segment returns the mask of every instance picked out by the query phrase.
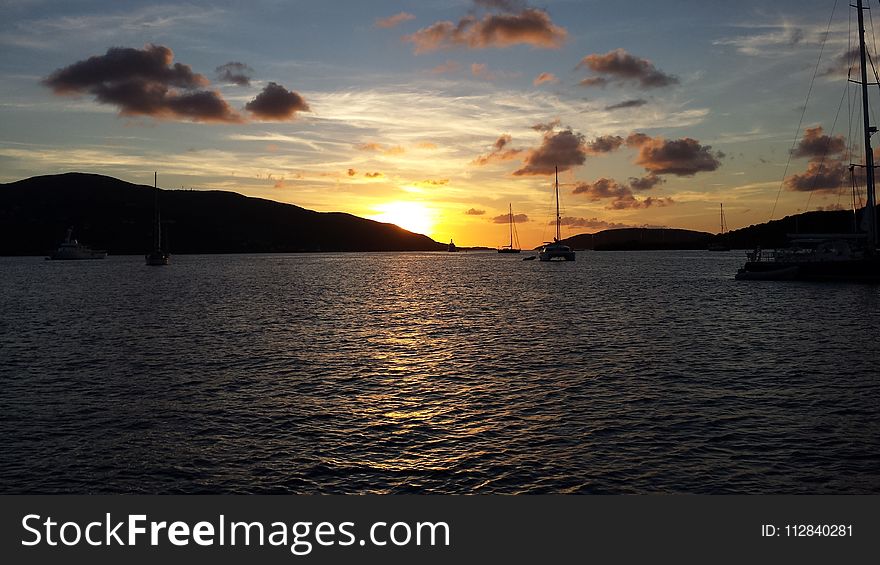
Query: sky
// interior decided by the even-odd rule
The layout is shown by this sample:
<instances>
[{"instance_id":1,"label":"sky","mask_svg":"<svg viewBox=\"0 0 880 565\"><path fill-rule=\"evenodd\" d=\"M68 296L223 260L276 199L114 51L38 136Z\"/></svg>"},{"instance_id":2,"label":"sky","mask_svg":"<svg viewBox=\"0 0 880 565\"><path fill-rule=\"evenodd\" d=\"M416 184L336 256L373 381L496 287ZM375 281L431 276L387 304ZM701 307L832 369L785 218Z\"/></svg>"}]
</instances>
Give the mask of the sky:
<instances>
[{"instance_id":1,"label":"sky","mask_svg":"<svg viewBox=\"0 0 880 565\"><path fill-rule=\"evenodd\" d=\"M173 2L0 0L0 182L70 171L104 174L147 185L158 170L160 187L228 190L321 211L340 211L384 221L461 246L507 244L507 206L512 206L522 247L532 247L553 237L554 169L558 167L564 236L628 226L674 227L718 232L721 203L731 230L810 209L850 208L849 184L840 189L850 158L844 138L853 127L855 100L846 82L846 54L851 48L855 14L844 1L676 1L476 0L368 1L257 0L249 2Z\"/></svg>"}]
</instances>

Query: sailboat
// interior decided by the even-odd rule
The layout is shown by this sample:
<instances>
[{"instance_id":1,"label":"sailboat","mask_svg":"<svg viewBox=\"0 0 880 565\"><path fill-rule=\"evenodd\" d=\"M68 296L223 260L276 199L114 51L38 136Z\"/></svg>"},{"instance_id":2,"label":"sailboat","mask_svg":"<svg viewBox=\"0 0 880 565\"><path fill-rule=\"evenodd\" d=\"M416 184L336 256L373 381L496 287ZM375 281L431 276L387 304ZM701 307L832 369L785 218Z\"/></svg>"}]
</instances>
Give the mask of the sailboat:
<instances>
[{"instance_id":1,"label":"sailboat","mask_svg":"<svg viewBox=\"0 0 880 565\"><path fill-rule=\"evenodd\" d=\"M555 235L552 242L546 242L541 248L538 253L539 260L545 262L560 259L567 261L575 261L575 252L568 246L561 243L561 218L559 210L559 196L558 173L558 167L556 167L555 195L556 203L556 220Z\"/></svg>"},{"instance_id":2,"label":"sailboat","mask_svg":"<svg viewBox=\"0 0 880 565\"><path fill-rule=\"evenodd\" d=\"M458 250L457 246L454 243L452 239L450 239L450 241L447 247L447 251L450 252L457 252Z\"/></svg>"},{"instance_id":3,"label":"sailboat","mask_svg":"<svg viewBox=\"0 0 880 565\"><path fill-rule=\"evenodd\" d=\"M170 254L167 250L162 248L161 227L161 220L159 204L159 190L157 186L157 173L154 173L154 190L155 194L154 207L153 244L153 249L145 255L146 264L150 266L155 266L168 265L170 261Z\"/></svg>"},{"instance_id":4,"label":"sailboat","mask_svg":"<svg viewBox=\"0 0 880 565\"><path fill-rule=\"evenodd\" d=\"M789 234L790 244L787 248L764 252L759 247L747 254L747 261L734 278L741 280L819 280L842 281L880 281L880 256L877 245L876 207L874 159L871 144L871 136L878 131L876 126L871 126L868 97L868 81L866 62L868 58L865 42L864 9L862 0L856 0L859 39L860 81L847 80L861 85L861 93L865 163L851 165L850 170L854 167L865 167L867 201L863 213L861 232L845 234Z\"/></svg>"},{"instance_id":5,"label":"sailboat","mask_svg":"<svg viewBox=\"0 0 880 565\"><path fill-rule=\"evenodd\" d=\"M727 228L723 208L723 203L721 203L721 215L720 219L721 223L721 230L716 239L716 241L708 246L708 251L730 251L729 237L727 235Z\"/></svg>"},{"instance_id":6,"label":"sailboat","mask_svg":"<svg viewBox=\"0 0 880 565\"><path fill-rule=\"evenodd\" d=\"M514 217L512 213L512 204L509 204L509 227L510 237L508 245L498 248L498 253L510 254L522 252L519 246L518 235L516 234ZM516 247L514 247L514 242L516 239Z\"/></svg>"}]
</instances>

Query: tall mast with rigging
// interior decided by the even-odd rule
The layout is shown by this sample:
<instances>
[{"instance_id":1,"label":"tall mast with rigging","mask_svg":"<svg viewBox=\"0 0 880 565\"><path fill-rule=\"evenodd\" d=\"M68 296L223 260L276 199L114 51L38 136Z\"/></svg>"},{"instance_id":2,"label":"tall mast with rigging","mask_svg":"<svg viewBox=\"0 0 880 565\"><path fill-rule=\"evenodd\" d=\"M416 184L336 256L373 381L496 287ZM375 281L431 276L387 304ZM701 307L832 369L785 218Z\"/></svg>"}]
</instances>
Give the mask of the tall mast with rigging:
<instances>
[{"instance_id":1,"label":"tall mast with rigging","mask_svg":"<svg viewBox=\"0 0 880 565\"><path fill-rule=\"evenodd\" d=\"M871 135L877 131L876 127L870 125L868 97L867 60L865 41L865 32L863 12L863 0L856 0L856 6L858 14L859 42L859 51L861 70L862 111L863 119L865 154L866 184L867 202L865 212L867 219L867 240L869 250L873 251L877 243L876 228L874 162L871 144Z\"/></svg>"},{"instance_id":2,"label":"tall mast with rigging","mask_svg":"<svg viewBox=\"0 0 880 565\"><path fill-rule=\"evenodd\" d=\"M561 220L559 210L559 200L558 177L558 165L555 168L555 186L556 208L556 231L554 241L556 242L560 241L561 237L561 229L560 231Z\"/></svg>"}]
</instances>

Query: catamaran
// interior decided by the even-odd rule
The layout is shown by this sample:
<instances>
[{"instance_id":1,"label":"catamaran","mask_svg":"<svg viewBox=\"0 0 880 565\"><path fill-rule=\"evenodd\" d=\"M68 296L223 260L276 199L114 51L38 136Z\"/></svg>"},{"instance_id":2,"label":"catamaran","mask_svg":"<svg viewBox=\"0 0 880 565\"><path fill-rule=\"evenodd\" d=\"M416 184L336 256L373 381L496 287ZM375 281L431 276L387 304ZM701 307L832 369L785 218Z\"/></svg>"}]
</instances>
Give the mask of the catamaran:
<instances>
[{"instance_id":1,"label":"catamaran","mask_svg":"<svg viewBox=\"0 0 880 565\"><path fill-rule=\"evenodd\" d=\"M559 210L559 196L558 173L558 167L556 167L555 195L556 205L556 220L555 235L552 242L546 242L541 248L538 253L539 260L545 262L560 259L567 261L575 261L575 252L568 246L561 243L561 218Z\"/></svg>"}]
</instances>

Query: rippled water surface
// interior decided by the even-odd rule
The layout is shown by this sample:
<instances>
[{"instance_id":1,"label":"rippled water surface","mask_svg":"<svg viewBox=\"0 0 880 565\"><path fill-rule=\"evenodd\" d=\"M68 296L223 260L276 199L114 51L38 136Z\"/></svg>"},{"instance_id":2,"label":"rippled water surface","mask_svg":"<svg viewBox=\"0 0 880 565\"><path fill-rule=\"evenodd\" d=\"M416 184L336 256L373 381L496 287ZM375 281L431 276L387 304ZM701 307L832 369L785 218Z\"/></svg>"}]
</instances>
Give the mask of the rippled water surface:
<instances>
[{"instance_id":1,"label":"rippled water surface","mask_svg":"<svg viewBox=\"0 0 880 565\"><path fill-rule=\"evenodd\" d=\"M141 257L111 257L104 261L59 262L28 258L0 258L0 488L1 492L293 493L880 493L880 286L733 281L742 253L674 252L581 252L576 263L547 264L493 253L351 254L175 256L169 268L145 267Z\"/></svg>"}]
</instances>

